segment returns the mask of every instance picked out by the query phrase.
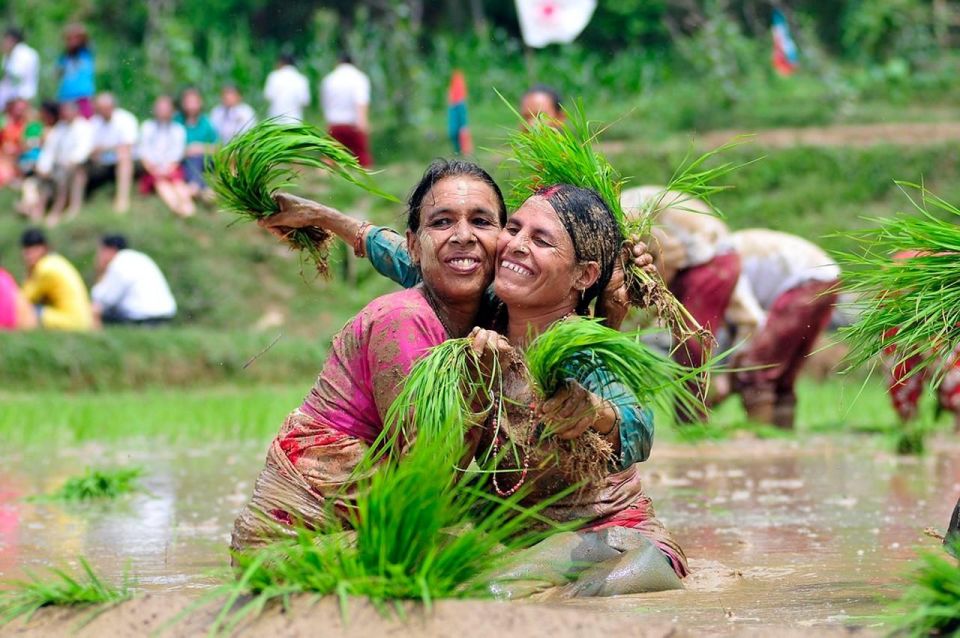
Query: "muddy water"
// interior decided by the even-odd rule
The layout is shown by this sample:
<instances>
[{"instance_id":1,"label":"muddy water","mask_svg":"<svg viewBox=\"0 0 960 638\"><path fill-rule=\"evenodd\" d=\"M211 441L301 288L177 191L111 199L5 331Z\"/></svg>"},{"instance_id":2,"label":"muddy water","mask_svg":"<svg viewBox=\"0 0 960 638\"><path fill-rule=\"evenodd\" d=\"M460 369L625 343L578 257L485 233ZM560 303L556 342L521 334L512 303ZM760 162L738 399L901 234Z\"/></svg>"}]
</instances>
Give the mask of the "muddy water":
<instances>
[{"instance_id":1,"label":"muddy water","mask_svg":"<svg viewBox=\"0 0 960 638\"><path fill-rule=\"evenodd\" d=\"M896 594L917 546L934 546L922 529L945 525L960 488L960 446L943 440L923 459L899 459L885 452L881 440L862 437L784 442L734 441L704 446L658 446L645 468L646 483L661 516L685 547L694 570L683 592L568 602L616 614L643 611L713 632L745 626L775 624L822 626L850 622L871 625L870 616L880 612L879 596ZM125 449L88 446L45 455L29 451L16 456L0 454L0 579L21 576L24 570L86 555L107 577L118 578L129 568L142 589L159 591L203 589L215 582L227 559L225 548L234 515L247 497L262 460L263 443L215 444L170 450L141 443ZM147 492L104 506L74 506L25 502L22 497L51 490L87 465L142 464Z\"/></svg>"}]
</instances>

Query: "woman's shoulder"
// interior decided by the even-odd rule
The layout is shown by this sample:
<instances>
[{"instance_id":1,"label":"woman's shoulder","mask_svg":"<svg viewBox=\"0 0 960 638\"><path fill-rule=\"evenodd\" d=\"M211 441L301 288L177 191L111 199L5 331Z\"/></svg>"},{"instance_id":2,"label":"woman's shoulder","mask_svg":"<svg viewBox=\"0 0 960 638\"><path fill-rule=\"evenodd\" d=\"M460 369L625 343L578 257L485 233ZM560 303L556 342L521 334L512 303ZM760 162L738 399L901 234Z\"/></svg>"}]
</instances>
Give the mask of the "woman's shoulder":
<instances>
[{"instance_id":1,"label":"woman's shoulder","mask_svg":"<svg viewBox=\"0 0 960 638\"><path fill-rule=\"evenodd\" d=\"M365 319L372 322L401 319L412 319L432 321L440 325L435 313L420 289L416 287L380 296L369 303L361 312Z\"/></svg>"}]
</instances>

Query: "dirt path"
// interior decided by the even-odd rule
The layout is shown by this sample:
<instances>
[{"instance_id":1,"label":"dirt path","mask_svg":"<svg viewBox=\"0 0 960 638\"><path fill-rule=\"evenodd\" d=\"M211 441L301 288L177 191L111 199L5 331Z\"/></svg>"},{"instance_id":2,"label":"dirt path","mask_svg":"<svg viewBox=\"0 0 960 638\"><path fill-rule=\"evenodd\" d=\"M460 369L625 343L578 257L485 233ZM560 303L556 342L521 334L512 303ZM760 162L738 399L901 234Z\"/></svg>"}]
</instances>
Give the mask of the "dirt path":
<instances>
[{"instance_id":1,"label":"dirt path","mask_svg":"<svg viewBox=\"0 0 960 638\"><path fill-rule=\"evenodd\" d=\"M711 148L721 145L739 136L751 136L752 143L769 148L786 148L796 146L842 146L865 147L885 144L890 145L916 146L940 144L952 141L960 141L960 122L938 122L934 123L893 123L850 125L837 125L822 127L780 128L755 131L745 130L718 130L696 135L695 141L699 147ZM612 141L600 144L605 152L614 153L626 151L630 142Z\"/></svg>"}]
</instances>

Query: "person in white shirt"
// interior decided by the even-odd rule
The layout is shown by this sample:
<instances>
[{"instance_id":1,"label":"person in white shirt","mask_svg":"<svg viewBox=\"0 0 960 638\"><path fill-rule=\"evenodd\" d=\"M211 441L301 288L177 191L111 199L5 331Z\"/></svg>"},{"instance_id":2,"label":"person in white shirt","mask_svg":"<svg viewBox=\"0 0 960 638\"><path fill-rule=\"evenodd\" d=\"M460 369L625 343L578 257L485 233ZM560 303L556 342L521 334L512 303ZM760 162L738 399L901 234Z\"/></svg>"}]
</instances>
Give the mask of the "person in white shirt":
<instances>
[{"instance_id":1,"label":"person in white shirt","mask_svg":"<svg viewBox=\"0 0 960 638\"><path fill-rule=\"evenodd\" d=\"M80 115L76 102L62 102L59 107L59 120L46 136L36 163L34 176L25 180L23 186L25 211L35 223L46 217L47 225L57 225L66 209L68 219L78 215L83 200L85 177L83 166L88 159L93 147L93 128L89 121ZM51 201L49 209L45 207Z\"/></svg>"},{"instance_id":2,"label":"person in white shirt","mask_svg":"<svg viewBox=\"0 0 960 638\"><path fill-rule=\"evenodd\" d=\"M102 239L97 252L97 262L98 280L91 292L94 320L98 325L116 323L143 325L154 325L169 321L176 315L177 306L166 279L157 264L146 254L130 249L126 238L122 235L106 235Z\"/></svg>"},{"instance_id":3,"label":"person in white shirt","mask_svg":"<svg viewBox=\"0 0 960 638\"><path fill-rule=\"evenodd\" d=\"M115 182L116 188L114 210L119 213L128 212L134 169L134 152L139 132L139 126L136 118L132 113L116 106L115 97L110 93L104 92L97 95L94 102L95 115L90 120L93 127L93 149L86 167L88 193L109 182Z\"/></svg>"},{"instance_id":4,"label":"person in white shirt","mask_svg":"<svg viewBox=\"0 0 960 638\"><path fill-rule=\"evenodd\" d=\"M840 268L822 249L801 237L764 229L750 229L733 233L720 242L720 246L733 248L740 256L742 267L737 294L727 310L727 321L736 327L736 341L748 340L743 351L735 355L733 380L751 420L791 430L794 425L796 399L794 388L798 374L819 336L828 326L836 299Z\"/></svg>"},{"instance_id":5,"label":"person in white shirt","mask_svg":"<svg viewBox=\"0 0 960 638\"><path fill-rule=\"evenodd\" d=\"M15 98L21 98L29 102L37 96L40 65L39 53L24 42L22 31L11 27L5 33L0 46L4 55L2 74L0 81L0 110L4 109L9 101Z\"/></svg>"},{"instance_id":6,"label":"person in white shirt","mask_svg":"<svg viewBox=\"0 0 960 638\"><path fill-rule=\"evenodd\" d=\"M334 70L323 79L321 85L321 100L329 134L353 153L363 167L372 167L372 158L369 148L369 124L370 82L368 76L354 66L349 55L343 54Z\"/></svg>"},{"instance_id":7,"label":"person in white shirt","mask_svg":"<svg viewBox=\"0 0 960 638\"><path fill-rule=\"evenodd\" d=\"M186 131L184 127L173 120L175 109L174 100L169 96L160 96L155 100L153 112L154 118L144 122L141 128L137 154L145 173L141 179L140 190L145 194L155 191L164 203L176 214L183 217L192 216L195 212L195 206L188 186L185 181L181 165L186 149Z\"/></svg>"},{"instance_id":8,"label":"person in white shirt","mask_svg":"<svg viewBox=\"0 0 960 638\"><path fill-rule=\"evenodd\" d=\"M243 102L241 93L234 85L227 85L222 88L221 95L221 104L215 107L211 112L210 119L218 134L221 142L225 144L237 135L251 127L256 121L256 113L252 107Z\"/></svg>"},{"instance_id":9,"label":"person in white shirt","mask_svg":"<svg viewBox=\"0 0 960 638\"><path fill-rule=\"evenodd\" d=\"M277 68L268 75L264 90L264 97L269 103L268 116L282 122L292 122L303 121L303 109L310 104L310 93L308 79L296 69L292 55L284 54L279 57Z\"/></svg>"}]
</instances>

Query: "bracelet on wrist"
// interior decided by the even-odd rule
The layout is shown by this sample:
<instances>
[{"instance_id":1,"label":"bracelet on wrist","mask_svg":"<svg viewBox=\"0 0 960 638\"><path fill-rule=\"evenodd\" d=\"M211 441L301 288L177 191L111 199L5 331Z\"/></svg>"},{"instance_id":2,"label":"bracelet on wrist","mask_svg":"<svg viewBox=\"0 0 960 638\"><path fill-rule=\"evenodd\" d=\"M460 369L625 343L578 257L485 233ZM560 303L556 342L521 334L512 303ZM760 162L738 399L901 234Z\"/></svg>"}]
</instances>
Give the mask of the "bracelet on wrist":
<instances>
[{"instance_id":1,"label":"bracelet on wrist","mask_svg":"<svg viewBox=\"0 0 960 638\"><path fill-rule=\"evenodd\" d=\"M364 221L358 229L354 239L353 247L354 255L359 258L362 258L366 256L365 244L364 240L366 231L372 225L368 222Z\"/></svg>"}]
</instances>

